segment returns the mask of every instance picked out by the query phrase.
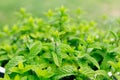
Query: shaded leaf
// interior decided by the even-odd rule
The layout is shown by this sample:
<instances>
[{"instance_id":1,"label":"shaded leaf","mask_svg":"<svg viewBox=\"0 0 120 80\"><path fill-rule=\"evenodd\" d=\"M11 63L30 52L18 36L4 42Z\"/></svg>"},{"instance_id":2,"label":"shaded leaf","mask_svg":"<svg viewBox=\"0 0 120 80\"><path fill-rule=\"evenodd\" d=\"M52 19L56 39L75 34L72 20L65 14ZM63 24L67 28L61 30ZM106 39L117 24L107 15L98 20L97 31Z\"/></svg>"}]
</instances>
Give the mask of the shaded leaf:
<instances>
[{"instance_id":1,"label":"shaded leaf","mask_svg":"<svg viewBox=\"0 0 120 80\"><path fill-rule=\"evenodd\" d=\"M98 62L95 60L97 59L95 59L89 55L85 55L86 58L91 62L99 69L100 69Z\"/></svg>"}]
</instances>

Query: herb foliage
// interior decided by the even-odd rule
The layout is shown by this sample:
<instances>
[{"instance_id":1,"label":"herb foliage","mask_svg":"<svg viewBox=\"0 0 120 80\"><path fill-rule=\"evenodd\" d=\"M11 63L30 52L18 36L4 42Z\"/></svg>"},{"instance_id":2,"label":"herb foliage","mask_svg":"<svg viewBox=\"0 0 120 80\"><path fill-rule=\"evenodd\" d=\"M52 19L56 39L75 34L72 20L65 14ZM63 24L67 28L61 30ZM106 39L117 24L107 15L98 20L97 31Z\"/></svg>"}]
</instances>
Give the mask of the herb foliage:
<instances>
[{"instance_id":1,"label":"herb foliage","mask_svg":"<svg viewBox=\"0 0 120 80\"><path fill-rule=\"evenodd\" d=\"M119 80L120 78L120 32L109 31L105 31L101 30L97 27L96 28L97 24L95 21L85 21L81 19L73 18L70 16L67 9L63 7L62 7L55 10L50 10L46 13L47 19L36 18L34 17L23 9L22 8L18 14L18 21L11 27L5 26L0 32L0 65L6 68L5 77L0 79L2 80ZM112 73L111 77L109 74L107 74L111 72Z\"/></svg>"}]
</instances>

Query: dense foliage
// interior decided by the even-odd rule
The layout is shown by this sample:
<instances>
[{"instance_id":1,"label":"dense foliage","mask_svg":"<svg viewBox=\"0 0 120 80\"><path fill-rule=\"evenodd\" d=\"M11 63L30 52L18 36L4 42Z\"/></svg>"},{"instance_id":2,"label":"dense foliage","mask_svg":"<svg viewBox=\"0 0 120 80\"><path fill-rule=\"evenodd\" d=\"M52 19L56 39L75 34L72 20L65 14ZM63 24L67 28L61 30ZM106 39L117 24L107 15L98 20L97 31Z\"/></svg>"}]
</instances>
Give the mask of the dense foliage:
<instances>
[{"instance_id":1,"label":"dense foliage","mask_svg":"<svg viewBox=\"0 0 120 80\"><path fill-rule=\"evenodd\" d=\"M81 19L77 17L73 18L67 13L67 9L63 7L60 8L55 10L50 10L46 13L44 14L48 17L45 19L31 17L33 16L27 13L26 13L24 9L21 9L19 15L18 19L12 27L5 26L0 32L0 66L2 66L6 68L5 77L0 79L3 80L119 80L120 78L120 34L119 30L115 32L113 31L105 31L101 30L97 27L97 23L94 21L86 21ZM78 10L78 15L75 16L79 16L79 12Z\"/></svg>"}]
</instances>

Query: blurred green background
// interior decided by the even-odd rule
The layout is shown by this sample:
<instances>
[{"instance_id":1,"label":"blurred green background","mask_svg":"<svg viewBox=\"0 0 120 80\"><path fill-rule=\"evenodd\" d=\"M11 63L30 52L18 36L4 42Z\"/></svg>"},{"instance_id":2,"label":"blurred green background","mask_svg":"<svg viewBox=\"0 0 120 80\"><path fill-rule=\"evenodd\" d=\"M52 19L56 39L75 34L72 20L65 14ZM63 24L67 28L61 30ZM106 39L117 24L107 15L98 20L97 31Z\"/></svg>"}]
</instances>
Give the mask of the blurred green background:
<instances>
[{"instance_id":1,"label":"blurred green background","mask_svg":"<svg viewBox=\"0 0 120 80\"><path fill-rule=\"evenodd\" d=\"M120 15L120 8L119 3L120 5L120 0L0 0L0 27L4 26L2 25L10 24L14 23L15 19L16 19L15 12L19 11L20 8L26 8L27 12L29 12L33 14L34 16L38 17L42 17L44 12L45 12L49 9L54 9L61 6L62 5L68 8L72 12L73 12L78 8L79 8L84 11L85 11L84 16L89 19L95 19L103 15L106 15L112 17L119 17Z\"/></svg>"}]
</instances>

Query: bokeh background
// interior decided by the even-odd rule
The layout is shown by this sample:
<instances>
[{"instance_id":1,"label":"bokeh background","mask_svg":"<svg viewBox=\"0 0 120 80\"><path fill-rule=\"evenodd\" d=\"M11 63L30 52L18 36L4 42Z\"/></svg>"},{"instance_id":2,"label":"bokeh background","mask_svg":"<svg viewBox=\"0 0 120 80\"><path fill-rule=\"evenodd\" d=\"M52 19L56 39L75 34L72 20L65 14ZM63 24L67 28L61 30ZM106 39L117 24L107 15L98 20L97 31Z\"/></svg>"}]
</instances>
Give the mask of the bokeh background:
<instances>
[{"instance_id":1,"label":"bokeh background","mask_svg":"<svg viewBox=\"0 0 120 80\"><path fill-rule=\"evenodd\" d=\"M116 18L120 17L120 0L0 0L0 27L5 26L3 25L9 24L9 25L14 23L16 19L15 13L21 8L25 8L27 11L28 12L32 13L33 16L39 17L43 17L43 13L47 11L49 9L54 9L61 6L62 5L68 8L72 12L73 12L78 8L79 8L84 11L84 17L87 19L97 19L104 15L108 15L107 16L112 18Z\"/></svg>"}]
</instances>

